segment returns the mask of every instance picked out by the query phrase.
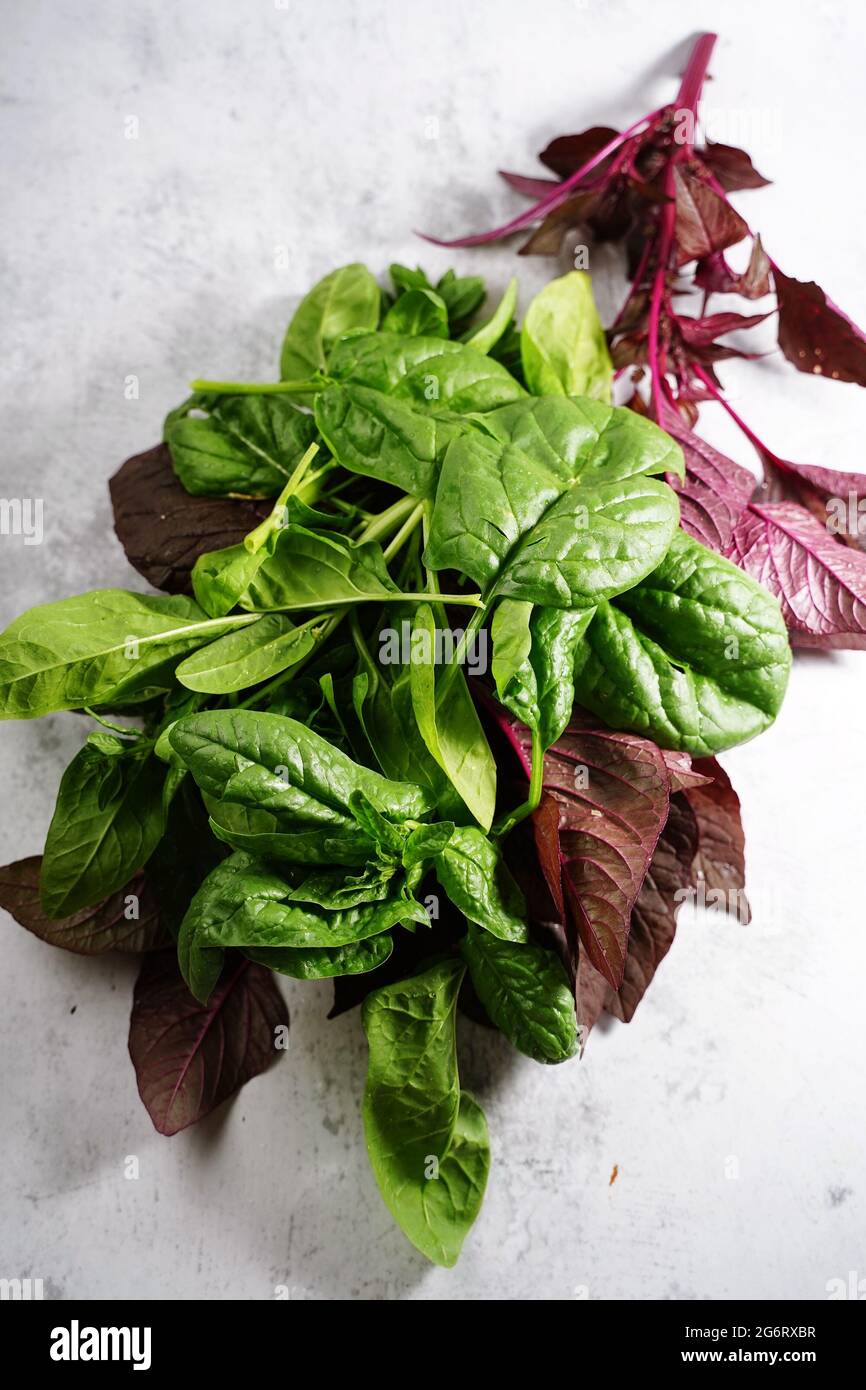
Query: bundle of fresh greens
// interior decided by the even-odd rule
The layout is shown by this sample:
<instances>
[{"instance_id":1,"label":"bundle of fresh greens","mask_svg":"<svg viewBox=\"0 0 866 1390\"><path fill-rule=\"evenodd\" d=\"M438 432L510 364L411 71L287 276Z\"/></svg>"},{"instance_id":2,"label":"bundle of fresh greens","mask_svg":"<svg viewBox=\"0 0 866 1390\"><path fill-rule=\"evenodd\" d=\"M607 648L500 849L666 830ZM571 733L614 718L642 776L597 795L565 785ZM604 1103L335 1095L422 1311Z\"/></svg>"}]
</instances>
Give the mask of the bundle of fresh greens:
<instances>
[{"instance_id":1,"label":"bundle of fresh greens","mask_svg":"<svg viewBox=\"0 0 866 1390\"><path fill-rule=\"evenodd\" d=\"M585 273L551 281L515 328L516 284L480 324L483 282L447 273L434 288L421 271L393 265L389 295L361 264L332 272L302 300L284 339L278 383L200 382L166 421L163 446L128 462L111 484L118 532L133 563L167 595L103 589L29 610L0 637L0 708L7 719L77 710L99 722L63 775L43 855L0 872L0 901L29 929L54 944L88 954L111 949L146 952L135 993L129 1044L142 1098L161 1133L177 1133L262 1070L285 1043L288 1016L273 974L335 981L335 1014L361 1002L370 1055L364 1113L367 1147L383 1198L410 1240L433 1261L452 1265L480 1206L490 1163L486 1118L460 1084L454 1035L458 1003L541 1063L572 1058L602 1007L628 1019L673 937L677 905L702 885L726 900L743 886L738 800L713 755L763 731L779 711L791 659L779 604L753 578L679 528L680 446L651 420L611 404L612 365Z\"/></svg>"}]
</instances>

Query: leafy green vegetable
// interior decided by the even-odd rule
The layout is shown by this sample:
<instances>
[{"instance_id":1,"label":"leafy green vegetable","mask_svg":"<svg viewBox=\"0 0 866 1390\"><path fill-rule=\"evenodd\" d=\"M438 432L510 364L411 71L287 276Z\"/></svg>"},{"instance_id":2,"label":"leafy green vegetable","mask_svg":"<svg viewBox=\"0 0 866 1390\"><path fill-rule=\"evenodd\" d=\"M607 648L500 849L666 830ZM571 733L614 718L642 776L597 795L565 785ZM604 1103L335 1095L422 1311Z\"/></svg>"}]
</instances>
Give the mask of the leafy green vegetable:
<instances>
[{"instance_id":1,"label":"leafy green vegetable","mask_svg":"<svg viewBox=\"0 0 866 1390\"><path fill-rule=\"evenodd\" d=\"M524 396L524 390L499 363L482 353L462 344L434 337L402 337L390 334L367 334L349 337L337 344L329 360L329 373L338 382L367 387L415 404L421 408L444 409L457 413L484 412Z\"/></svg>"},{"instance_id":2,"label":"leafy green vegetable","mask_svg":"<svg viewBox=\"0 0 866 1390\"><path fill-rule=\"evenodd\" d=\"M527 941L524 899L502 858L498 846L474 827L457 827L442 850L435 864L436 875L451 901L471 920L499 939L515 942Z\"/></svg>"},{"instance_id":3,"label":"leafy green vegetable","mask_svg":"<svg viewBox=\"0 0 866 1390\"><path fill-rule=\"evenodd\" d=\"M423 602L424 595L413 595L401 591L391 579L379 544L375 542L353 543L296 525L289 525L280 532L272 555L265 558L239 601L240 607L252 611L328 609L337 605L370 602L399 602L414 598ZM472 607L477 606L478 596L471 594L449 595L449 602Z\"/></svg>"},{"instance_id":4,"label":"leafy green vegetable","mask_svg":"<svg viewBox=\"0 0 866 1390\"><path fill-rule=\"evenodd\" d=\"M497 607L491 627L491 636L494 646L492 672L500 701L537 735L541 751L551 746L559 738L569 721L574 701L573 670L577 645L592 620L595 609L575 610L541 607L505 598Z\"/></svg>"},{"instance_id":5,"label":"leafy green vegetable","mask_svg":"<svg viewBox=\"0 0 866 1390\"><path fill-rule=\"evenodd\" d=\"M166 418L164 434L176 473L185 489L193 495L270 497L278 494L315 438L315 423L309 415L301 412L283 395L218 395L196 394Z\"/></svg>"},{"instance_id":6,"label":"leafy green vegetable","mask_svg":"<svg viewBox=\"0 0 866 1390\"><path fill-rule=\"evenodd\" d=\"M387 932L364 940L338 947L302 948L273 948L245 949L244 954L252 960L277 972L298 979L320 979L368 973L384 964L394 951L393 940Z\"/></svg>"},{"instance_id":7,"label":"leafy green vegetable","mask_svg":"<svg viewBox=\"0 0 866 1390\"><path fill-rule=\"evenodd\" d=\"M163 833L164 817L162 794L167 772L146 740L123 740L110 734L92 734L64 772L45 845L40 882L42 905L48 917L61 918L96 903L120 889L149 858Z\"/></svg>"},{"instance_id":8,"label":"leafy green vegetable","mask_svg":"<svg viewBox=\"0 0 866 1390\"><path fill-rule=\"evenodd\" d=\"M78 950L177 941L177 971L164 951L137 983L131 1042L142 1094L158 1129L174 1133L266 1067L287 1016L274 976L335 980L336 1012L360 1001L371 1054L363 1114L370 1157L383 1197L412 1242L432 1260L452 1265L479 1208L490 1162L484 1114L460 1088L455 1049L455 1004L478 1009L524 1054L546 1064L568 1059L602 1007L628 1018L674 933L673 901L682 886L731 874L690 797L724 777L712 760L692 767L690 755L728 747L767 727L781 702L791 658L778 605L750 577L684 535L669 475L683 480L684 528L695 521L694 448L656 400L655 412L684 446L639 413L610 404L612 367L586 275L568 274L538 294L518 331L515 280L483 323L484 281L447 271L434 286L422 270L393 265L391 295L358 263L328 274L302 301L285 334L279 382L193 382L194 394L166 418L164 446L123 466L136 482L118 526L144 576L178 589L191 580L196 600L104 590L30 610L0 635L0 717L25 717L78 708L103 723L64 773L41 867L43 908L35 909L36 858L10 868L8 900L31 931ZM723 800L742 879L742 829L729 783ZM618 366L644 360L620 325ZM145 922L132 930L119 917L143 893ZM517 756L497 788L496 748ZM706 467L698 478L705 512L714 494ZM497 703L486 684L488 635ZM614 727L593 728L588 710Z\"/></svg>"},{"instance_id":9,"label":"leafy green vegetable","mask_svg":"<svg viewBox=\"0 0 866 1390\"><path fill-rule=\"evenodd\" d=\"M457 335L480 307L484 300L486 292L484 280L478 276L458 276L450 269L445 272L436 285L436 291L446 304L452 337Z\"/></svg>"},{"instance_id":10,"label":"leafy green vegetable","mask_svg":"<svg viewBox=\"0 0 866 1390\"><path fill-rule=\"evenodd\" d=\"M672 473L681 479L686 475L683 453L678 443L652 422L630 410L591 400L553 395L538 397L530 396L487 413L480 422L484 430L502 442L512 444L568 484L581 477L612 482L639 475L661 475Z\"/></svg>"},{"instance_id":11,"label":"leafy green vegetable","mask_svg":"<svg viewBox=\"0 0 866 1390\"><path fill-rule=\"evenodd\" d=\"M506 332L513 318L517 302L517 279L512 278L496 310L489 320L473 331L466 339L467 345L479 352L487 354L500 340Z\"/></svg>"},{"instance_id":12,"label":"leafy green vegetable","mask_svg":"<svg viewBox=\"0 0 866 1390\"><path fill-rule=\"evenodd\" d=\"M390 781L370 769L360 766L317 734L291 718L250 710L227 710L206 711L177 721L169 735L172 747L192 773L199 786L211 797L275 813L295 821L343 822L352 792L362 790L377 810L402 818L422 818L433 809L429 795L416 785Z\"/></svg>"},{"instance_id":13,"label":"leafy green vegetable","mask_svg":"<svg viewBox=\"0 0 866 1390\"><path fill-rule=\"evenodd\" d=\"M194 565L191 578L196 599L210 616L217 617L229 612L238 602L255 578L264 561L273 554L282 530L289 524L290 505L303 485L318 446L313 443L302 457L268 515L244 538L243 543L201 555Z\"/></svg>"},{"instance_id":14,"label":"leafy green vegetable","mask_svg":"<svg viewBox=\"0 0 866 1390\"><path fill-rule=\"evenodd\" d=\"M489 1017L519 1051L541 1063L559 1063L573 1056L578 1048L577 1025L573 992L564 968L555 953L531 943L520 944L499 940L487 933L472 926L460 946L475 990Z\"/></svg>"},{"instance_id":15,"label":"leafy green vegetable","mask_svg":"<svg viewBox=\"0 0 866 1390\"><path fill-rule=\"evenodd\" d=\"M602 468L569 480L515 446L477 434L459 438L450 445L443 461L424 559L432 569L457 568L486 590L517 599L563 608L586 608L631 586L651 572L666 553L679 521L677 496L666 483L640 475L607 482Z\"/></svg>"},{"instance_id":16,"label":"leafy green vegetable","mask_svg":"<svg viewBox=\"0 0 866 1390\"><path fill-rule=\"evenodd\" d=\"M557 394L588 397L608 402L611 393L613 370L604 332L594 303L590 278L586 272L573 271L547 284L531 303L526 313L521 335L523 369L528 387L535 395Z\"/></svg>"},{"instance_id":17,"label":"leafy green vegetable","mask_svg":"<svg viewBox=\"0 0 866 1390\"><path fill-rule=\"evenodd\" d=\"M455 1007L465 966L457 960L447 960L418 975L377 990L366 998L362 1018L371 1053L363 1109L368 1153L384 1201L408 1238L428 1259L446 1266L453 1265L479 1210L489 1170L489 1143L484 1115L472 1098L460 1090L455 1047Z\"/></svg>"},{"instance_id":18,"label":"leafy green vegetable","mask_svg":"<svg viewBox=\"0 0 866 1390\"><path fill-rule=\"evenodd\" d=\"M358 545L295 525L289 525L280 534L272 555L265 559L240 601L242 607L253 610L327 608L336 603L370 600L390 600L398 591L383 560L381 547L375 542Z\"/></svg>"},{"instance_id":19,"label":"leafy green vegetable","mask_svg":"<svg viewBox=\"0 0 866 1390\"><path fill-rule=\"evenodd\" d=\"M432 609L426 603L418 608L412 632L410 692L416 722L427 749L452 784L459 797L482 827L489 829L492 822L496 796L496 768L462 671L451 670L452 680L443 696L436 677L436 627Z\"/></svg>"},{"instance_id":20,"label":"leafy green vegetable","mask_svg":"<svg viewBox=\"0 0 866 1390\"><path fill-rule=\"evenodd\" d=\"M302 300L290 322L282 345L279 374L284 381L306 380L325 368L331 348L343 334L358 329L375 329L378 324L381 298L379 288L373 276L362 264L354 263L330 272L314 286Z\"/></svg>"},{"instance_id":21,"label":"leafy green vegetable","mask_svg":"<svg viewBox=\"0 0 866 1390\"><path fill-rule=\"evenodd\" d=\"M785 692L792 658L778 602L749 575L679 531L665 559L645 581L611 603L600 604L592 623L576 648L575 688L578 701L613 726L648 735L662 746L702 755L726 749L757 735L773 722Z\"/></svg>"},{"instance_id":22,"label":"leafy green vegetable","mask_svg":"<svg viewBox=\"0 0 866 1390\"><path fill-rule=\"evenodd\" d=\"M179 657L233 629L254 621L249 614L210 620L190 598L141 595L107 588L34 608L17 618L0 637L0 718L33 718L58 710L82 708L86 705L138 703L173 686L173 669Z\"/></svg>"},{"instance_id":23,"label":"leafy green vegetable","mask_svg":"<svg viewBox=\"0 0 866 1390\"><path fill-rule=\"evenodd\" d=\"M440 296L430 289L419 287L407 289L385 315L381 326L382 332L414 336L427 336L447 339L449 335L447 307Z\"/></svg>"},{"instance_id":24,"label":"leafy green vegetable","mask_svg":"<svg viewBox=\"0 0 866 1390\"><path fill-rule=\"evenodd\" d=\"M176 678L189 689L217 694L234 692L266 680L304 660L316 647L323 625L321 617L296 627L287 615L276 612L262 616L251 625L227 634L185 659L175 670Z\"/></svg>"},{"instance_id":25,"label":"leafy green vegetable","mask_svg":"<svg viewBox=\"0 0 866 1390\"><path fill-rule=\"evenodd\" d=\"M316 423L324 440L343 467L401 488L418 497L432 496L435 490L440 462L450 442L468 426L460 417L445 411L423 410L410 403L369 387L349 383L328 388L317 396L315 406Z\"/></svg>"}]
</instances>

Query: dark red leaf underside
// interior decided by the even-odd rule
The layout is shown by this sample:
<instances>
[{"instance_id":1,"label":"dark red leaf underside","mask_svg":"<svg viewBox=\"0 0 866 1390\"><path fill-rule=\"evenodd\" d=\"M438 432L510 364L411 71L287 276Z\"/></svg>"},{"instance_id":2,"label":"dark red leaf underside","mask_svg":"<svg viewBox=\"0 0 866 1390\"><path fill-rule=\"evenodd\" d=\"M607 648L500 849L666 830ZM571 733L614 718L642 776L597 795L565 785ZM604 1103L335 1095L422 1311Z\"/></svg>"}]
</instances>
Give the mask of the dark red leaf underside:
<instances>
[{"instance_id":1,"label":"dark red leaf underside","mask_svg":"<svg viewBox=\"0 0 866 1390\"><path fill-rule=\"evenodd\" d=\"M169 944L170 937L160 920L155 894L141 872L136 873L125 887L102 902L62 919L53 920L46 917L41 907L39 884L42 856L32 856L0 868L0 905L21 925L47 943L78 954L93 955L114 951L132 953L152 950Z\"/></svg>"},{"instance_id":2,"label":"dark red leaf underside","mask_svg":"<svg viewBox=\"0 0 866 1390\"><path fill-rule=\"evenodd\" d=\"M734 529L743 514L756 487L756 478L748 470L727 457L685 426L674 411L668 408L661 423L664 429L673 436L682 447L686 466L686 476L683 482L670 475L668 480L679 494L682 526L696 539L717 552L726 553L732 542Z\"/></svg>"},{"instance_id":3,"label":"dark red leaf underside","mask_svg":"<svg viewBox=\"0 0 866 1390\"><path fill-rule=\"evenodd\" d=\"M566 910L580 942L595 967L615 988L620 983L625 965L630 916L668 812L670 780L661 751L649 741L634 736L571 726L545 757L544 791L558 805L562 890ZM516 730L524 738L525 730Z\"/></svg>"},{"instance_id":4,"label":"dark red leaf underside","mask_svg":"<svg viewBox=\"0 0 866 1390\"><path fill-rule=\"evenodd\" d=\"M184 489L173 470L167 445L163 444L127 460L109 482L116 531L130 564L153 586L172 593L190 592L190 572L197 558L205 552L237 544L266 515L271 505L268 501L192 496Z\"/></svg>"},{"instance_id":5,"label":"dark red leaf underside","mask_svg":"<svg viewBox=\"0 0 866 1390\"><path fill-rule=\"evenodd\" d=\"M794 645L828 648L866 648L866 554L839 543L808 510L792 502L760 503L750 505L735 529L727 554L779 598Z\"/></svg>"},{"instance_id":6,"label":"dark red leaf underside","mask_svg":"<svg viewBox=\"0 0 866 1390\"><path fill-rule=\"evenodd\" d=\"M743 240L748 234L748 225L710 184L698 161L694 161L690 164L677 163L674 169L676 200L675 236L677 265L681 266L692 260L704 258L721 251Z\"/></svg>"},{"instance_id":7,"label":"dark red leaf underside","mask_svg":"<svg viewBox=\"0 0 866 1390\"><path fill-rule=\"evenodd\" d=\"M756 170L748 153L739 148L720 143L708 141L706 147L698 152L702 161L709 169L723 189L728 192L765 187L771 182Z\"/></svg>"},{"instance_id":8,"label":"dark red leaf underside","mask_svg":"<svg viewBox=\"0 0 866 1390\"><path fill-rule=\"evenodd\" d=\"M866 338L860 329L828 299L824 291L813 281L803 282L787 276L774 264L773 271L779 309L778 342L784 354L798 370L842 381L866 385Z\"/></svg>"},{"instance_id":9,"label":"dark red leaf underside","mask_svg":"<svg viewBox=\"0 0 866 1390\"><path fill-rule=\"evenodd\" d=\"M276 1059L275 1028L288 1026L288 1011L270 969L233 956L206 1006L193 998L179 972L174 952L161 952L145 958L135 987L128 1044L141 1098L158 1132L170 1136L203 1118Z\"/></svg>"},{"instance_id":10,"label":"dark red leaf underside","mask_svg":"<svg viewBox=\"0 0 866 1390\"><path fill-rule=\"evenodd\" d=\"M717 907L745 924L751 920L751 912L745 894L745 838L742 824L740 802L724 769L714 757L695 762L695 767L710 778L707 784L689 789L685 795L696 820L698 843L691 870L691 883L697 890L703 885L703 905Z\"/></svg>"}]
</instances>

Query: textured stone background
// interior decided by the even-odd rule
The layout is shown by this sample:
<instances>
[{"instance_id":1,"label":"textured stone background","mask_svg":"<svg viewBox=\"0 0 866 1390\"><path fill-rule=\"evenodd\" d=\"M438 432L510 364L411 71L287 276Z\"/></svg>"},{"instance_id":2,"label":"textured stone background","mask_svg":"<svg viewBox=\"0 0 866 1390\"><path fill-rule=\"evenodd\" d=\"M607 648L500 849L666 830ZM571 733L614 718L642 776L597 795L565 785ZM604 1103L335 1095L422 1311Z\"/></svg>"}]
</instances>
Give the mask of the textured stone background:
<instances>
[{"instance_id":1,"label":"textured stone background","mask_svg":"<svg viewBox=\"0 0 866 1390\"><path fill-rule=\"evenodd\" d=\"M465 1078L488 1112L495 1158L486 1205L456 1272L430 1269L392 1226L366 1165L358 1113L366 1053L357 1016L326 1023L329 987L286 985L294 1022L290 1055L198 1130L168 1141L155 1135L139 1103L125 1047L133 964L67 957L3 920L0 1275L42 1277L52 1297L270 1298L279 1283L299 1297L447 1298L634 1297L824 1298L827 1279L865 1270L863 837L864 655L798 658L787 706L774 731L724 760L744 800L754 921L749 929L684 914L675 947L632 1025L599 1028L582 1063L544 1071L465 1023L460 1045ZM112 535L105 480L125 456L150 445L191 375L270 375L284 325L300 294L327 268L358 258L383 271L394 258L442 269L452 258L417 242L413 227L455 232L491 223L519 203L494 177L497 165L528 171L549 136L600 120L623 123L672 94L690 24L725 24L709 95L720 138L742 139L775 186L739 199L788 273L818 280L853 316L866 319L861 243L866 201L861 165L863 9L843 3L692 4L552 0L278 3L29 0L4 6L2 145L3 494L45 498L45 544L0 540L2 622L31 604L107 583L140 587ZM758 367L724 366L732 397L780 453L861 470L866 397L855 388L797 378L776 356ZM40 850L62 764L80 744L80 721L64 715L2 729L3 854L9 859ZM503 249L456 255L500 291L516 263ZM617 289L610 258L598 253L592 265L605 307ZM520 261L522 304L553 267ZM747 462L746 447L707 411L706 428ZM128 1154L140 1156L140 1180L122 1176ZM127 375L139 376L140 399L124 399ZM124 138L129 116L139 119L138 140Z\"/></svg>"}]
</instances>

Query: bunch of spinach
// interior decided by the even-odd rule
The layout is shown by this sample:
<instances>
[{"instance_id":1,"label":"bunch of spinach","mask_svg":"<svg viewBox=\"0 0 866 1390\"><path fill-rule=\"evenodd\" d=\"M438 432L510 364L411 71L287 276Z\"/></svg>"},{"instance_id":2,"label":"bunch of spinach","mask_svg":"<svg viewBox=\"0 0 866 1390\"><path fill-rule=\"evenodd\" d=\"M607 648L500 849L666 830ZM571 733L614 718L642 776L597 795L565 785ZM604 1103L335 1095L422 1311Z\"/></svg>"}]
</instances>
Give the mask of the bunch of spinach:
<instances>
[{"instance_id":1,"label":"bunch of spinach","mask_svg":"<svg viewBox=\"0 0 866 1390\"><path fill-rule=\"evenodd\" d=\"M76 709L99 723L63 775L43 855L1 871L0 901L38 936L77 951L149 950L134 997L130 1047L143 1100L162 1133L189 1125L270 1062L289 1022L274 976L333 980L362 1010L371 1055L363 1115L372 1167L386 1203L410 1239L432 1260L452 1265L480 1206L490 1161L484 1112L460 1086L455 1040L457 1002L494 1025L528 1058L555 1064L579 1052L591 993L615 1011L619 990L630 987L630 938L643 951L649 915L639 906L683 797L715 780L691 764L766 729L783 697L791 657L778 604L754 580L680 530L676 480L684 477L681 446L653 422L611 404L612 367L586 276L574 272L546 288L515 327L516 284L481 322L482 281L448 272L434 286L422 271L394 265L387 295L362 264L328 274L302 301L285 334L276 382L200 381L165 421L163 449L133 460L149 493L159 468L175 473L158 485L176 511L169 544L130 532L130 463L118 523L136 565L190 591L161 596L103 589L29 610L0 636L0 715L19 719ZM582 735L595 760L587 795L560 777L587 711L612 728ZM585 871L590 840L612 863L607 883ZM196 523L206 499L219 510L197 544ZM467 680L469 654L493 650ZM703 872L712 874L712 846L703 846Z\"/></svg>"}]
</instances>

